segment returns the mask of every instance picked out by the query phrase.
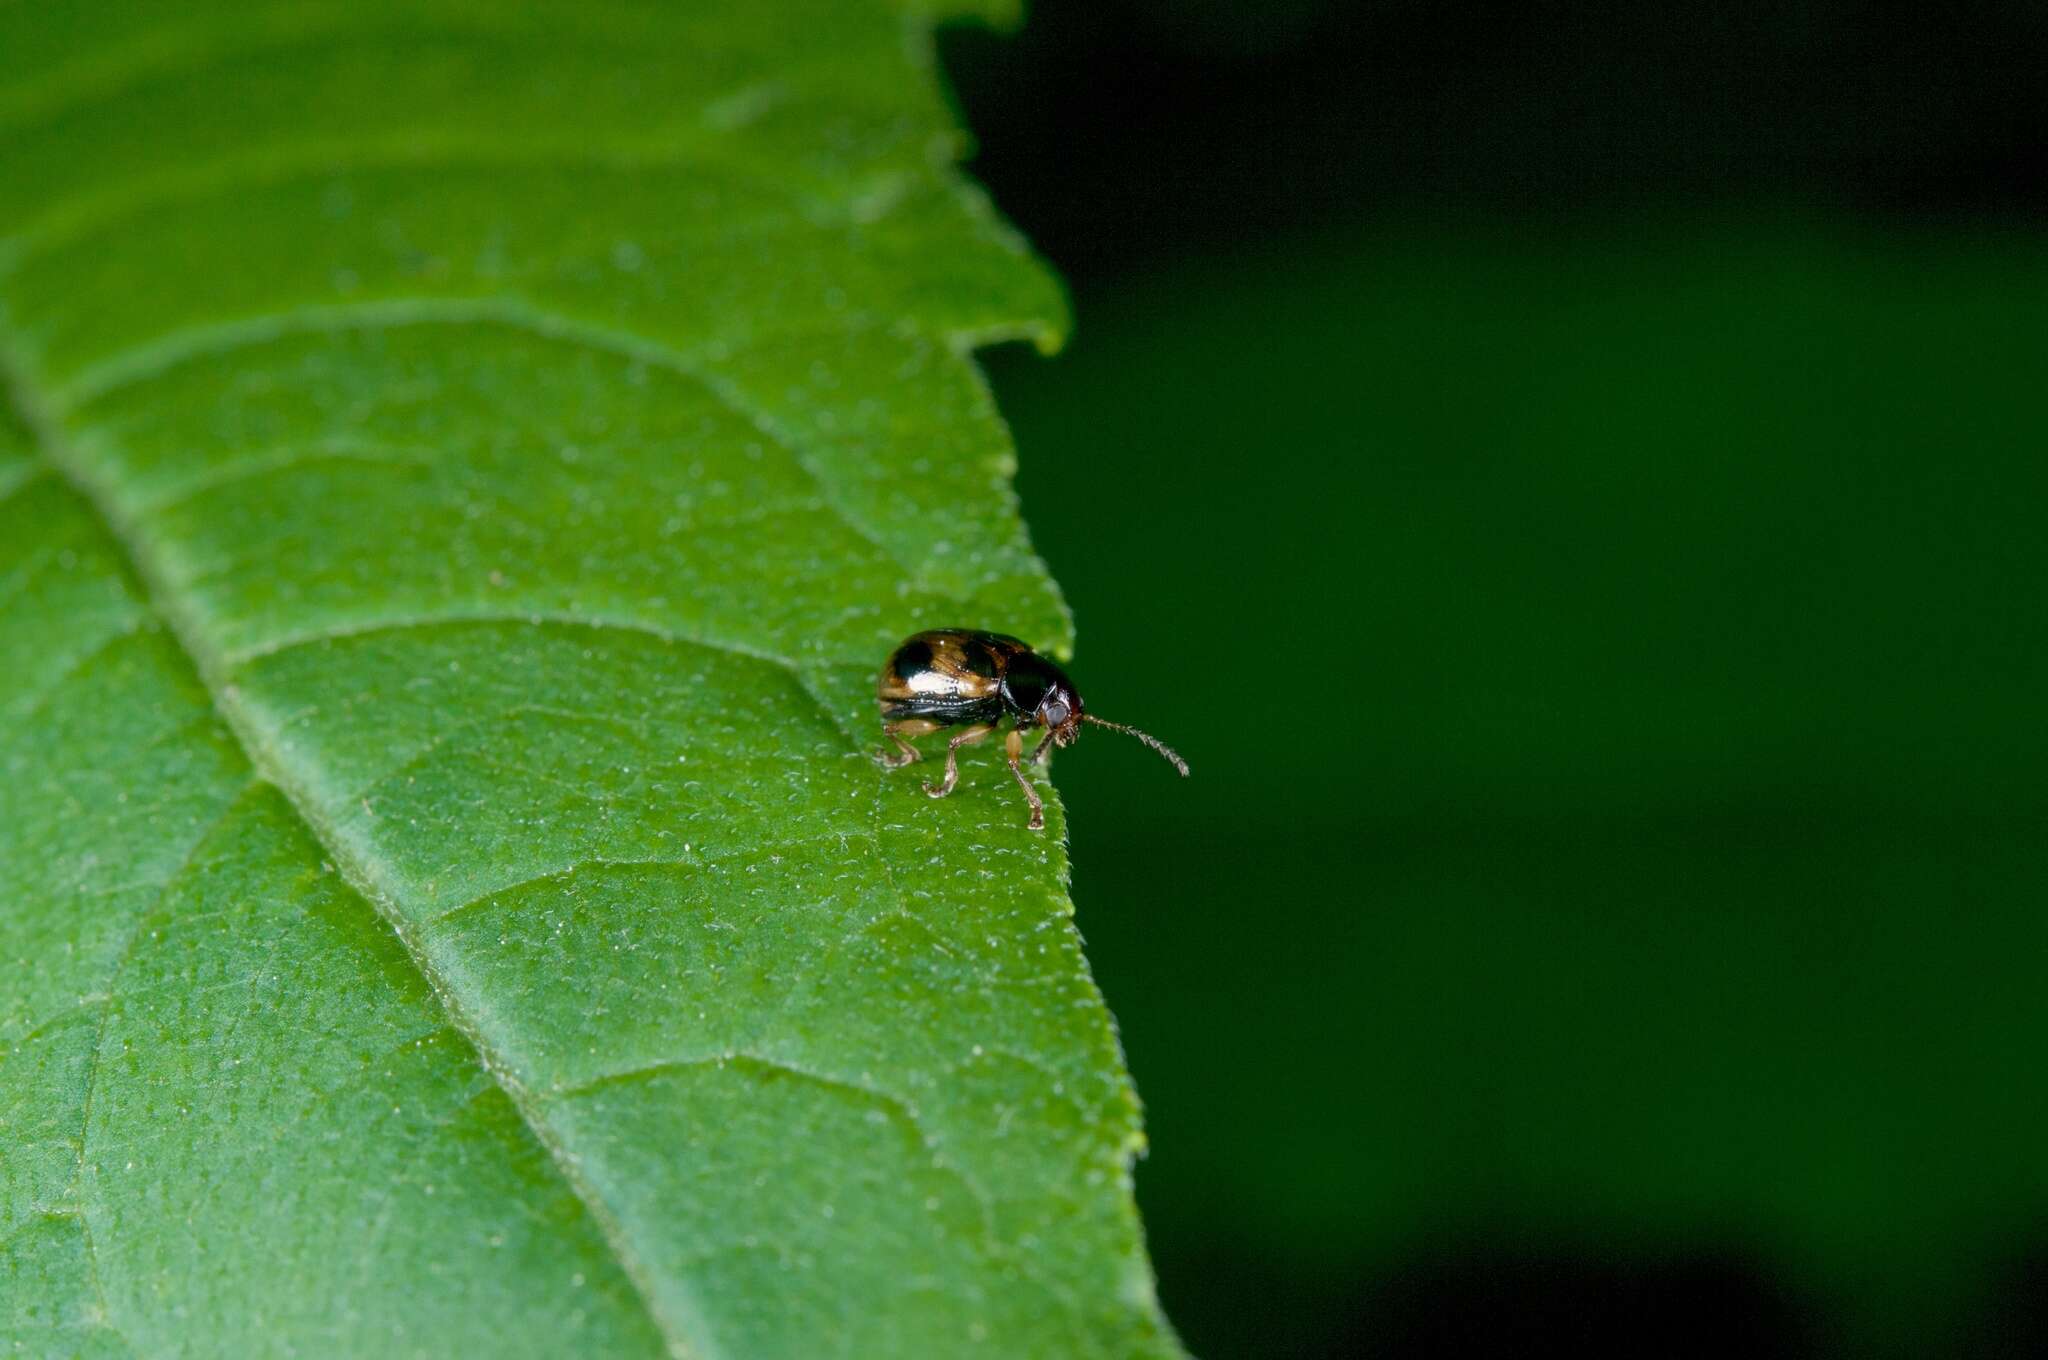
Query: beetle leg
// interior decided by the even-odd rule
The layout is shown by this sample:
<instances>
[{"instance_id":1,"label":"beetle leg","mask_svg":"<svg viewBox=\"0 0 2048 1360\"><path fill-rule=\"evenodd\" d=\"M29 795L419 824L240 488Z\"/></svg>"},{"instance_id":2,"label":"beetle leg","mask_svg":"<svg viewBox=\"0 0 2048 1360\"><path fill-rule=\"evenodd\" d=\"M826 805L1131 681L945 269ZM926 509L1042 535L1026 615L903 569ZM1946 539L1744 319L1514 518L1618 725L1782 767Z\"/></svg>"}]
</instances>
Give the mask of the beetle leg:
<instances>
[{"instance_id":1,"label":"beetle leg","mask_svg":"<svg viewBox=\"0 0 2048 1360\"><path fill-rule=\"evenodd\" d=\"M878 753L877 759L887 768L898 768L922 759L921 754L906 738L925 735L938 729L940 724L928 718L908 718L884 725L883 734L900 748L901 755L887 752Z\"/></svg>"},{"instance_id":2,"label":"beetle leg","mask_svg":"<svg viewBox=\"0 0 2048 1360\"><path fill-rule=\"evenodd\" d=\"M1042 802L1021 765L1022 739L1020 731L1012 730L1006 739L1005 748L1009 765L1031 809L1027 825L1028 829L1035 831L1042 830L1044 823Z\"/></svg>"},{"instance_id":3,"label":"beetle leg","mask_svg":"<svg viewBox=\"0 0 2048 1360\"><path fill-rule=\"evenodd\" d=\"M924 785L925 793L934 798L945 797L951 793L957 783L957 750L962 746L979 742L995 729L993 724L982 724L966 728L950 740L947 746L944 775L941 784L935 785L928 782Z\"/></svg>"}]
</instances>

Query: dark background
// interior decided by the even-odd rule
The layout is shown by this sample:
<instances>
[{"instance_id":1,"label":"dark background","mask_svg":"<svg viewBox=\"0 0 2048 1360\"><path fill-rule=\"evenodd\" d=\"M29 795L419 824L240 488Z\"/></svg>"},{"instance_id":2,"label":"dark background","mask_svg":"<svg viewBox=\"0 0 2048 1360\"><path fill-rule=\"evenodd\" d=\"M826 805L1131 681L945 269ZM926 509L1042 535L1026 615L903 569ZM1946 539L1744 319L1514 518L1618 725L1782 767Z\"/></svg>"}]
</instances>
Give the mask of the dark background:
<instances>
[{"instance_id":1,"label":"dark background","mask_svg":"<svg viewBox=\"0 0 2048 1360\"><path fill-rule=\"evenodd\" d=\"M1081 923L1146 1100L1153 1148L1137 1179L1166 1308L1200 1356L2048 1354L2048 716L2048 472L2048 8L2015 4L1694 6L1042 0L1020 32L948 31L941 54L979 148L974 174L1071 284L1078 330L1057 359L1009 348L984 357L1019 444L1024 510L1079 619L1076 672L1094 711L1157 731L1194 763L1184 784L1140 748L1099 735L1062 757Z\"/></svg>"}]
</instances>

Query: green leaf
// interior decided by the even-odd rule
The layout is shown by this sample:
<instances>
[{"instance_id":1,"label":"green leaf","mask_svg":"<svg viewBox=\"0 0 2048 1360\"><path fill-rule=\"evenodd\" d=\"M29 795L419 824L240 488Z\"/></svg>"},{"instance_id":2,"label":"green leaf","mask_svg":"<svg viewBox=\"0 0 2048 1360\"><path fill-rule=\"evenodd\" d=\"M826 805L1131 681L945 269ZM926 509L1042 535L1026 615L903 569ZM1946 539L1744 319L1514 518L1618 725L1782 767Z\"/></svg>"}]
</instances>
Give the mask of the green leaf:
<instances>
[{"instance_id":1,"label":"green leaf","mask_svg":"<svg viewBox=\"0 0 2048 1360\"><path fill-rule=\"evenodd\" d=\"M1171 1356L1129 1190L1138 1108L1070 919L1059 809L1036 837L996 755L975 751L949 801L875 765L872 675L894 640L937 623L1000 627L1064 654L1069 621L1014 512L1009 442L966 352L991 336L1057 337L1059 291L950 167L960 141L936 84L926 15L853 4L128 3L0 6L0 319L10 396L0 431L0 1342L32 1355Z\"/></svg>"}]
</instances>

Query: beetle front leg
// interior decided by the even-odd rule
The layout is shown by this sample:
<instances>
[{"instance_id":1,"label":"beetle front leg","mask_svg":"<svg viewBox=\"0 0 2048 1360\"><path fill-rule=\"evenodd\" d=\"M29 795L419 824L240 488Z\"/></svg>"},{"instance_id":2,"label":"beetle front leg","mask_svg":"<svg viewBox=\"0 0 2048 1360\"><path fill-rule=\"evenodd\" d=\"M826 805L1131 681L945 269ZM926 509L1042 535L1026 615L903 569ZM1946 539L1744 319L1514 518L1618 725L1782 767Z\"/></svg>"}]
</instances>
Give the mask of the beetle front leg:
<instances>
[{"instance_id":1,"label":"beetle front leg","mask_svg":"<svg viewBox=\"0 0 2048 1360\"><path fill-rule=\"evenodd\" d=\"M925 793L934 798L943 798L953 791L957 781L957 751L960 747L978 742L994 730L994 724L981 724L966 728L950 740L947 746L945 766L942 782L936 786L928 782L924 785Z\"/></svg>"},{"instance_id":2,"label":"beetle front leg","mask_svg":"<svg viewBox=\"0 0 2048 1360\"><path fill-rule=\"evenodd\" d=\"M884 735L900 749L901 755L885 752L877 753L877 760L887 768L898 768L922 759L922 753L910 743L907 738L925 735L938 729L940 724L928 718L909 718L885 724L883 728Z\"/></svg>"},{"instance_id":3,"label":"beetle front leg","mask_svg":"<svg viewBox=\"0 0 2048 1360\"><path fill-rule=\"evenodd\" d=\"M1022 737L1020 731L1012 730L1006 740L1005 747L1008 763L1031 809L1026 828L1035 831L1042 830L1044 823L1042 802L1024 770L1020 760L1022 749Z\"/></svg>"}]
</instances>

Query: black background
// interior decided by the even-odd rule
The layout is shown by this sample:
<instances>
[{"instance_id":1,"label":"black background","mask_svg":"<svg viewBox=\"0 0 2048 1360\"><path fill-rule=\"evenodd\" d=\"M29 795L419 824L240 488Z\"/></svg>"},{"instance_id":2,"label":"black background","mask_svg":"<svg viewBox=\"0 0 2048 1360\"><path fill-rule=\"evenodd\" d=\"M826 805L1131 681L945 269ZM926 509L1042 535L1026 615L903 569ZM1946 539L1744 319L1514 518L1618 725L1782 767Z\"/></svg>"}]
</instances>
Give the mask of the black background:
<instances>
[{"instance_id":1,"label":"black background","mask_svg":"<svg viewBox=\"0 0 2048 1360\"><path fill-rule=\"evenodd\" d=\"M948 29L940 51L977 148L971 172L1072 288L1077 331L1058 358L1007 348L983 357L1018 440L1026 518L1078 615L1077 674L1094 710L1156 730L1194 762L1186 785L1103 737L1062 756L1081 923L1146 1100L1153 1149L1137 1180L1165 1307L1201 1356L2048 1354L2048 1103L2042 1099L2047 642L2042 623L2048 303L2048 10L2018 4L1709 6L1040 2L1017 33Z\"/></svg>"}]
</instances>

